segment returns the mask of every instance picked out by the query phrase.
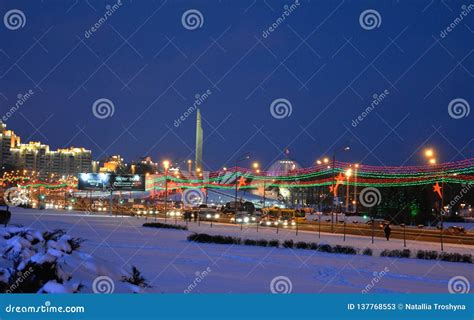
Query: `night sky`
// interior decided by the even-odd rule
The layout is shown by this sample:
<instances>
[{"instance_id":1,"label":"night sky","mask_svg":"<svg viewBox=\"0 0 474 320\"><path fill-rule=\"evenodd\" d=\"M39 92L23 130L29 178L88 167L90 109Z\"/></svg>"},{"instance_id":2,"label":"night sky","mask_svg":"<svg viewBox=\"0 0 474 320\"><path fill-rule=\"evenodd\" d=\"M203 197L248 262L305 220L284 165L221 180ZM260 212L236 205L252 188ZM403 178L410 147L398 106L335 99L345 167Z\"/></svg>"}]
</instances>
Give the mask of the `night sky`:
<instances>
[{"instance_id":1,"label":"night sky","mask_svg":"<svg viewBox=\"0 0 474 320\"><path fill-rule=\"evenodd\" d=\"M22 10L26 19L23 27L12 31L0 22L0 114L4 114L15 105L18 95L33 90L33 96L8 118L7 125L26 141L39 140L53 147L82 146L92 149L94 159L102 159L105 155L120 154L128 161L149 155L158 160L168 158L178 162L194 157L195 131L195 112L176 127L175 122L193 103L197 94L212 92L201 105L204 133L204 164L209 170L232 165L235 159L248 152L265 167L284 156L285 148L290 150L289 156L305 166L310 166L315 160L349 144L352 150L339 156L341 160L377 165L415 165L424 163L419 151L425 146L435 146L441 162L474 157L473 121L474 111L467 115L470 106L464 104L464 116L453 117L447 108L453 99L462 99L474 106L474 9L443 38L440 34L463 12L464 1L314 1L301 0L272 33L262 35L294 1L124 1L89 38L85 34L116 1L10 1L0 0L1 17L13 9ZM104 119L94 116L92 109L94 102L102 98L110 99L114 106L113 115ZM280 119L271 115L270 106L275 99L287 99L291 104L291 114ZM202 26L190 30L182 24L182 14L192 8L202 13ZM361 13L369 9L377 11L380 17L376 27L363 28L359 20ZM352 122L383 92L388 92L382 102L355 127Z\"/></svg>"}]
</instances>

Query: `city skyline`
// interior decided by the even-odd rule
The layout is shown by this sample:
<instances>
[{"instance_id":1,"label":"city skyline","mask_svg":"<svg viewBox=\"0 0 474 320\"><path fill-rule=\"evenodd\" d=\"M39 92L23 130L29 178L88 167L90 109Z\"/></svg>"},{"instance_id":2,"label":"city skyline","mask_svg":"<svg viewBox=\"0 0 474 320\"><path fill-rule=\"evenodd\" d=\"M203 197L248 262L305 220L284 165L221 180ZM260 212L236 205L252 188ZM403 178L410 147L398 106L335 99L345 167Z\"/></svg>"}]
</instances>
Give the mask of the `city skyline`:
<instances>
[{"instance_id":1,"label":"city skyline","mask_svg":"<svg viewBox=\"0 0 474 320\"><path fill-rule=\"evenodd\" d=\"M331 156L335 148L350 143L352 152L339 155L342 160L379 165L421 164L417 150L432 145L439 150L441 162L473 157L472 139L464 133L472 122L471 117L451 118L448 107L453 100L471 102L474 98L469 86L472 75L472 42L464 40L471 32L462 24L447 34L441 32L463 11L461 2L452 1L449 11L443 4L419 1L415 4L381 2L371 4L383 18L378 27L367 31L359 25L359 17L368 4L345 2L316 4L302 0L273 32L267 32L285 9L281 6L238 2L226 5L194 2L170 6L168 2L136 4L125 0L96 31L87 33L107 10L101 3L60 4L64 16L55 14L51 3L35 3L23 8L29 19L24 27L14 31L2 27L0 34L10 46L2 49L0 112L6 116L18 100L24 100L7 119L7 123L29 140L40 140L52 146L87 145L98 159L111 154L120 154L128 161L149 155L155 158L194 159L194 113L176 126L174 122L198 101L206 134L204 165L210 168L229 165L244 152L264 165L285 157L284 150L290 149L290 157L307 167L323 156ZM198 8L205 18L202 26L191 31L182 26L181 17L189 6ZM271 113L272 102L287 100L292 111L282 115ZM112 102L113 112L104 115L94 114L92 108L98 102ZM59 27L60 19L68 19L69 24ZM35 93L26 100L22 97L31 90ZM463 21L470 22L474 16L468 13ZM400 14L407 17L403 20L396 20ZM6 1L6 7L18 4Z\"/></svg>"}]
</instances>

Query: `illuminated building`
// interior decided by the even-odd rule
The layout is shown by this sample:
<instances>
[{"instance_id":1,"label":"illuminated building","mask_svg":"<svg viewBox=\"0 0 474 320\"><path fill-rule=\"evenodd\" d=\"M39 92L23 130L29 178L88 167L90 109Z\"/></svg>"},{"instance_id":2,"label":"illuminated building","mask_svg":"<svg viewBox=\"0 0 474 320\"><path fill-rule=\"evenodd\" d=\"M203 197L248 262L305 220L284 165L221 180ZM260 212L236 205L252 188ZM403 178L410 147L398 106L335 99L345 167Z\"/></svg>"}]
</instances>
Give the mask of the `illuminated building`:
<instances>
[{"instance_id":1,"label":"illuminated building","mask_svg":"<svg viewBox=\"0 0 474 320\"><path fill-rule=\"evenodd\" d=\"M0 158L2 166L6 164L18 169L34 170L40 173L40 176L45 176L50 174L54 174L60 176L76 175L81 172L90 172L92 165L92 158L91 151L86 149L73 147L54 150L50 150L50 146L41 143L32 141L26 144L22 144L19 136L16 136L14 132L10 130L6 130L6 125L2 123L0 128L2 131L0 140L1 158Z\"/></svg>"},{"instance_id":2,"label":"illuminated building","mask_svg":"<svg viewBox=\"0 0 474 320\"><path fill-rule=\"evenodd\" d=\"M6 124L0 122L0 131L1 129L0 138L0 163L3 167L4 164L9 164L11 160L11 154L10 149L15 147L20 144L20 137L16 136L14 132L10 130L6 130Z\"/></svg>"},{"instance_id":3,"label":"illuminated building","mask_svg":"<svg viewBox=\"0 0 474 320\"><path fill-rule=\"evenodd\" d=\"M121 170L121 169L124 165L124 159L119 155L115 155L110 157L105 161L103 165L99 170L99 172L103 172L116 173Z\"/></svg>"}]
</instances>

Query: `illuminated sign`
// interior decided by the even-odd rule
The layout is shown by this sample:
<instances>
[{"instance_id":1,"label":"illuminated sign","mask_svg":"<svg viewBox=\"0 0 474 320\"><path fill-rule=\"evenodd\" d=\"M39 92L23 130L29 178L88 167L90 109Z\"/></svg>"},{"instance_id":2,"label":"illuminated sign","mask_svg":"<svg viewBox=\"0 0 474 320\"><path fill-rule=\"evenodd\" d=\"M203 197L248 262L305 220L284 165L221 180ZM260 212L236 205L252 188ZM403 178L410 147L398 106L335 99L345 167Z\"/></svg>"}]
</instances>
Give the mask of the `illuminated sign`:
<instances>
[{"instance_id":1,"label":"illuminated sign","mask_svg":"<svg viewBox=\"0 0 474 320\"><path fill-rule=\"evenodd\" d=\"M104 190L110 187L111 174L105 173L80 173L78 179L78 190Z\"/></svg>"},{"instance_id":2,"label":"illuminated sign","mask_svg":"<svg viewBox=\"0 0 474 320\"><path fill-rule=\"evenodd\" d=\"M111 188L115 190L141 191L145 191L145 176L136 174L137 175L111 175Z\"/></svg>"},{"instance_id":3,"label":"illuminated sign","mask_svg":"<svg viewBox=\"0 0 474 320\"><path fill-rule=\"evenodd\" d=\"M98 191L102 190L125 191L145 191L145 175L118 175L107 173L80 173L78 179L78 190L94 190Z\"/></svg>"}]
</instances>

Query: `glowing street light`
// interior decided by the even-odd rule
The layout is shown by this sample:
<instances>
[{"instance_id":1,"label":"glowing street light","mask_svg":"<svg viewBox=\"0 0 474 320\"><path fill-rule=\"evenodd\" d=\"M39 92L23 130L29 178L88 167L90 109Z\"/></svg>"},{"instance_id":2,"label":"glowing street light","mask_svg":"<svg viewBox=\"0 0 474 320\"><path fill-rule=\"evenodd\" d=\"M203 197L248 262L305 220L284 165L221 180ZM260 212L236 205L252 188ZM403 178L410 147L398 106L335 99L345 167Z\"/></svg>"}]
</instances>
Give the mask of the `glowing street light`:
<instances>
[{"instance_id":1,"label":"glowing street light","mask_svg":"<svg viewBox=\"0 0 474 320\"><path fill-rule=\"evenodd\" d=\"M163 163L162 163L165 170L165 191L164 208L165 218L165 222L166 224L167 216L167 205L168 187L168 176L167 178L170 161L168 160L164 160ZM156 219L156 214L155 217Z\"/></svg>"}]
</instances>

